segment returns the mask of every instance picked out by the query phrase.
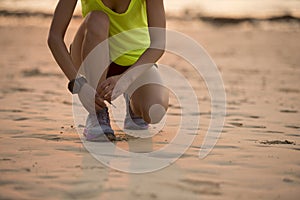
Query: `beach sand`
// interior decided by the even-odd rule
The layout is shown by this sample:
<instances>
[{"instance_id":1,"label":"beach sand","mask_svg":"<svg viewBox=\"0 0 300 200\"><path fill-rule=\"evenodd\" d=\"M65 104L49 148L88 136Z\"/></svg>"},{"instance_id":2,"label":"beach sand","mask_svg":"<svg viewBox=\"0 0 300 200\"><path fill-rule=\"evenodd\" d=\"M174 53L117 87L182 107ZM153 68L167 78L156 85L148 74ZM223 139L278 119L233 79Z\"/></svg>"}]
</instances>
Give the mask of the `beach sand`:
<instances>
[{"instance_id":1,"label":"beach sand","mask_svg":"<svg viewBox=\"0 0 300 200\"><path fill-rule=\"evenodd\" d=\"M279 21L275 22L263 21L255 23L247 22L232 24L220 24L206 23L199 20L190 20L168 19L168 27L186 34L194 39L204 47L216 63L222 75L227 97L227 114L224 129L218 142L211 153L204 159L199 159L198 153L208 126L210 117L210 98L203 79L196 74L188 63L173 55L167 53L159 62L173 67L189 79L197 94L200 108L200 127L193 143L185 154L170 166L155 172L143 174L131 174L117 171L107 167L91 156L84 147L74 126L72 108L72 97L66 89L67 81L53 59L47 46L46 41L50 18L29 17L23 18L1 16L0 20L1 72L0 114L1 119L0 146L0 199L170 199L174 200L191 199L298 199L300 195L300 73L300 35L299 22L291 22ZM117 146L128 148L129 143L138 151L146 151L166 145L173 138L180 111L173 97L168 116L174 124L164 128L161 133L147 144L141 139L130 139L117 142ZM65 42L70 42L81 19L73 19ZM117 134L122 135L121 131L117 129Z\"/></svg>"}]
</instances>

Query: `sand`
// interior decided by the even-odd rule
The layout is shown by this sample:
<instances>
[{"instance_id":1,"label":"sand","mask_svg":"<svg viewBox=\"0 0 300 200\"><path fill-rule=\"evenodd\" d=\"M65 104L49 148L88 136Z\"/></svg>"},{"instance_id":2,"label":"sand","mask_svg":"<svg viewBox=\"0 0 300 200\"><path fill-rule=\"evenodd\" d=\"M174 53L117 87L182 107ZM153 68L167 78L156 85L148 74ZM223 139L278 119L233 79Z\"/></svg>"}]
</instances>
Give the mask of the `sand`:
<instances>
[{"instance_id":1,"label":"sand","mask_svg":"<svg viewBox=\"0 0 300 200\"><path fill-rule=\"evenodd\" d=\"M197 93L200 109L200 127L195 140L186 153L171 166L155 172L143 174L131 174L117 171L107 167L91 156L84 147L74 126L72 110L72 99L66 88L67 80L55 63L46 45L46 41L50 18L31 17L27 18L0 17L1 72L0 115L1 119L0 146L0 199L174 199L298 199L300 194L300 86L300 58L299 54L300 44L300 31L298 22L272 22L264 21L256 23L245 22L225 25L205 23L197 20L188 20L168 19L168 27L184 33L193 38L205 48L219 67L223 78L227 96L227 113L225 125L221 136L213 150L205 159L198 159L199 149L208 126L210 117L210 99L203 79L196 75L187 63L174 55L166 54L160 62L172 66L188 78ZM167 126L145 146L145 140L128 138L115 144L126 149L131 145L138 151L146 151L168 144L174 135L180 111L176 105L176 101L172 98L168 116L173 125ZM80 20L76 19L72 23L66 40L69 44ZM122 131L117 130L118 137L122 137Z\"/></svg>"}]
</instances>

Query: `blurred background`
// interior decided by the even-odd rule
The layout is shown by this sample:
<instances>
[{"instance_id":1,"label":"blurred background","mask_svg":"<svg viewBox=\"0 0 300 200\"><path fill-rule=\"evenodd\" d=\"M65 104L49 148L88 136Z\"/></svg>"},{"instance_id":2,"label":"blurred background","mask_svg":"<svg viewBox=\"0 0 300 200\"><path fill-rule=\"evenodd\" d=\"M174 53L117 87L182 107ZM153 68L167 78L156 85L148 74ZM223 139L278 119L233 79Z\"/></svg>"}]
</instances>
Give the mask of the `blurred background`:
<instances>
[{"instance_id":1,"label":"blurred background","mask_svg":"<svg viewBox=\"0 0 300 200\"><path fill-rule=\"evenodd\" d=\"M47 37L54 9L58 0L0 0L0 81L0 199L121 199L140 199L144 200L167 199L177 200L186 199L220 199L224 200L241 199L299 199L300 193L300 63L300 0L164 0L167 14L167 28L180 32L192 38L206 50L218 67L223 78L227 99L227 115L221 136L213 150L205 159L199 160L198 154L211 119L210 113L211 107L210 95L203 80L191 65L182 57L166 52L159 63L172 67L187 78L197 95L200 112L190 114L200 116L200 127L196 130L190 130L196 137L193 143L183 156L172 165L156 172L144 174L127 174L109 168L98 162L83 146L75 127L72 110L72 97L67 90L67 80L55 62L47 46ZM130 151L143 152L160 148L170 143L177 132L182 114L174 94L170 99L166 125L152 140L126 138L122 130L113 124L113 127L121 141L116 142L116 146ZM77 16L72 19L65 38L66 44L70 44L82 20L80 16L80 0L75 13ZM185 90L179 79L175 85L184 94Z\"/></svg>"},{"instance_id":2,"label":"blurred background","mask_svg":"<svg viewBox=\"0 0 300 200\"><path fill-rule=\"evenodd\" d=\"M184 13L188 10L191 11L190 14L205 16L230 17L265 17L285 15L290 15L296 17L300 17L300 1L296 0L164 0L166 9L168 15L176 15ZM1 12L6 11L31 12L35 12L50 13L54 10L57 0L0 0L0 8ZM78 1L77 13L80 13L80 1Z\"/></svg>"}]
</instances>

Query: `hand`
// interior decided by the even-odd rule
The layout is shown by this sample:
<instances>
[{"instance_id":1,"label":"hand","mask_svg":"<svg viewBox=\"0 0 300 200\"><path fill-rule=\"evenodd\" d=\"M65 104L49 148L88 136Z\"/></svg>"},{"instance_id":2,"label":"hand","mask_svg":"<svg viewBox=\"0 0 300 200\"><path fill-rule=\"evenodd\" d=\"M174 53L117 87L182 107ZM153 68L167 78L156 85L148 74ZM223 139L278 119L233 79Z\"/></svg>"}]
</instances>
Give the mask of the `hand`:
<instances>
[{"instance_id":1,"label":"hand","mask_svg":"<svg viewBox=\"0 0 300 200\"><path fill-rule=\"evenodd\" d=\"M109 102L110 102L115 99L124 92L123 89L122 89L119 87L120 85L118 82L120 80L121 76L122 75L115 75L117 76L112 76L107 79L101 83L99 85L97 90L99 94L99 97L108 101ZM117 88L116 89L116 84L117 86Z\"/></svg>"},{"instance_id":2,"label":"hand","mask_svg":"<svg viewBox=\"0 0 300 200\"><path fill-rule=\"evenodd\" d=\"M106 107L106 104L104 103L104 99L99 96L95 89L88 84L86 82L81 88L78 94L80 100L83 105L87 110L88 112L93 113L96 111L94 110L98 111Z\"/></svg>"}]
</instances>

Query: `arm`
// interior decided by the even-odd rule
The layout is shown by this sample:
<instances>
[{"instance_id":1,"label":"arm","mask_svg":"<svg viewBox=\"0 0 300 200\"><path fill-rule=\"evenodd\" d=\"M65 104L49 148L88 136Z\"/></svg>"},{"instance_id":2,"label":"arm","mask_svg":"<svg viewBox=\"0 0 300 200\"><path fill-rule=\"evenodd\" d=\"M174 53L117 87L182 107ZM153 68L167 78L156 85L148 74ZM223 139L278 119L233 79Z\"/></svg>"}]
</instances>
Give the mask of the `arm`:
<instances>
[{"instance_id":1,"label":"arm","mask_svg":"<svg viewBox=\"0 0 300 200\"><path fill-rule=\"evenodd\" d=\"M163 0L146 0L147 9L148 25L150 27L159 28L161 29L149 29L150 39L150 47L141 55L139 59L130 69L140 65L146 64L150 64L152 65L157 62L162 55L163 55L165 46L165 33L164 29L166 28L166 21L164 7ZM155 47L159 47L161 49L155 49Z\"/></svg>"},{"instance_id":2,"label":"arm","mask_svg":"<svg viewBox=\"0 0 300 200\"><path fill-rule=\"evenodd\" d=\"M60 0L55 10L48 37L48 45L56 61L66 76L69 80L76 78L77 72L76 68L74 66L64 41L64 37L68 26L72 17L77 1L78 0Z\"/></svg>"},{"instance_id":3,"label":"arm","mask_svg":"<svg viewBox=\"0 0 300 200\"><path fill-rule=\"evenodd\" d=\"M74 65L71 57L68 51L64 41L64 37L69 24L73 14L77 1L78 0L59 0L58 4L55 11L51 25L48 38L48 44L51 51L56 61L66 76L70 80L75 79L77 75L77 70ZM79 93L79 98L86 109L90 112L95 112L95 108L100 111L106 105L103 101L92 87L87 84L84 84ZM96 96L98 98L91 98Z\"/></svg>"}]
</instances>

